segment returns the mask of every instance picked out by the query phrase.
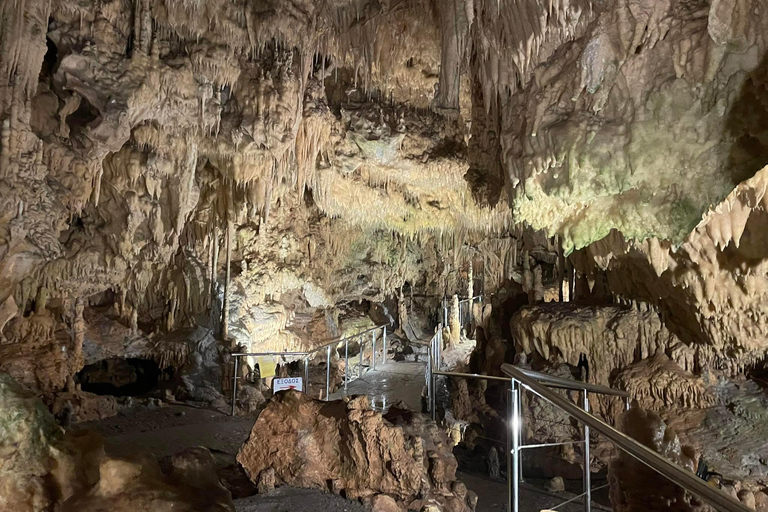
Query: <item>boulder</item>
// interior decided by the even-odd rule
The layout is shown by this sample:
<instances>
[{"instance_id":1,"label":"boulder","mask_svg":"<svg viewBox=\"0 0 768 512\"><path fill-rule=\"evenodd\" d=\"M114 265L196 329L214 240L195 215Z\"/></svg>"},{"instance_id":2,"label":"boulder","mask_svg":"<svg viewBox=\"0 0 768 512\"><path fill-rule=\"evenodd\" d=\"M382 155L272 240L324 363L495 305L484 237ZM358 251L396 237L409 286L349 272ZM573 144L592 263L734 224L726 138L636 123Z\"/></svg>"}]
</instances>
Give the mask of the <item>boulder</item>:
<instances>
[{"instance_id":1,"label":"boulder","mask_svg":"<svg viewBox=\"0 0 768 512\"><path fill-rule=\"evenodd\" d=\"M253 482L257 483L263 471L274 470L277 481L290 486L327 490L353 499L374 500L382 507L391 505L389 498L402 509L418 509L432 503L461 512L472 510L465 488L455 485L457 464L446 435L436 424L423 415L392 407L386 418L371 409L367 397L361 396L348 400L327 402L315 400L305 394L293 391L286 391L277 394L269 401L254 425L250 436L238 454L237 459Z\"/></svg>"},{"instance_id":2,"label":"boulder","mask_svg":"<svg viewBox=\"0 0 768 512\"><path fill-rule=\"evenodd\" d=\"M7 374L0 374L0 512L97 512L107 510L119 512L155 511L194 512L235 512L230 493L219 483L212 454L205 448L188 449L172 458L170 468L164 473L154 458L138 456L129 460L109 458L105 455L102 440L98 435L87 432L67 432L58 425L53 416L38 398L26 391Z\"/></svg>"}]
</instances>

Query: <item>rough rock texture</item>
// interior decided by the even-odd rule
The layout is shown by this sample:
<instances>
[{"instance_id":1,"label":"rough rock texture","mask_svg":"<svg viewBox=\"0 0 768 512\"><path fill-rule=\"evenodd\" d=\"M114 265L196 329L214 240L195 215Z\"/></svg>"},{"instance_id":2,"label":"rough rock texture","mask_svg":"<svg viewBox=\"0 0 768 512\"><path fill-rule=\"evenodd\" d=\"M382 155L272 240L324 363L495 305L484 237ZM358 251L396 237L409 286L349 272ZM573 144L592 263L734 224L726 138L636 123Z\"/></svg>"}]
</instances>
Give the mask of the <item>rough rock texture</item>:
<instances>
[{"instance_id":1,"label":"rough rock texture","mask_svg":"<svg viewBox=\"0 0 768 512\"><path fill-rule=\"evenodd\" d=\"M506 259L505 249L511 245L509 204L474 199L473 188L483 185L482 174L468 182L466 127L458 110L472 111L466 68L470 12L464 8L462 36L457 40L451 27L455 11L418 0L395 2L344 1L321 4L305 0L188 3L138 1L9 3L0 13L0 229L0 344L3 366L38 392L52 394L64 389L82 367L80 344L117 347L117 357L127 357L136 344L143 356L178 370L190 349L165 333L202 325L226 340L224 349L241 342L246 348L292 350L314 346L327 336L311 327L338 303L359 300L381 301L396 291L422 285L427 293L462 288L468 258ZM494 233L502 242L476 254L464 250L465 243L483 244L486 233ZM428 111L438 87L441 108ZM446 45L461 42L458 54Z\"/></svg>"},{"instance_id":2,"label":"rough rock texture","mask_svg":"<svg viewBox=\"0 0 768 512\"><path fill-rule=\"evenodd\" d=\"M629 392L631 396L645 407L654 410L670 407L682 409L691 408L703 408L714 405L717 401L713 391L707 388L703 379L685 371L662 352L657 352L654 356L631 365L621 370L615 379L615 386Z\"/></svg>"},{"instance_id":3,"label":"rough rock texture","mask_svg":"<svg viewBox=\"0 0 768 512\"><path fill-rule=\"evenodd\" d=\"M140 510L168 510L190 512L235 512L229 492L219 481L215 471L216 467L211 453L205 448L191 448L172 456L170 471L162 473L156 461L147 459L136 461L112 459L103 459L99 467L99 481L88 492L69 499L61 507L62 512L113 510L120 512L130 512Z\"/></svg>"},{"instance_id":4,"label":"rough rock texture","mask_svg":"<svg viewBox=\"0 0 768 512\"><path fill-rule=\"evenodd\" d=\"M519 352L528 355L534 354L555 365L566 363L576 368L584 359L588 365L587 380L592 383L608 386L613 384L616 370L621 370L634 363L668 352L670 356L679 366L678 370L694 370L691 350L678 340L664 325L655 311L649 307L613 306L581 306L567 303L524 307L511 319L511 331Z\"/></svg>"},{"instance_id":5,"label":"rough rock texture","mask_svg":"<svg viewBox=\"0 0 768 512\"><path fill-rule=\"evenodd\" d=\"M713 511L711 507L701 503L694 497L640 462L623 452L619 452L618 457L609 465L610 497L613 510L620 512L637 512L650 510ZM682 446L676 433L671 429L654 413L638 408L633 408L620 417L619 427L623 432L676 464L694 473L696 466L696 455L690 447Z\"/></svg>"},{"instance_id":6,"label":"rough rock texture","mask_svg":"<svg viewBox=\"0 0 768 512\"><path fill-rule=\"evenodd\" d=\"M444 433L433 423L420 414L391 409L389 415L392 423L371 409L365 395L346 401L325 402L314 400L301 393L288 391L276 395L262 412L255 424L249 440L242 447L237 458L255 484L265 478L263 474L274 474L279 484L320 489L344 495L350 499L373 499L372 503L383 507L391 498L402 508L419 510L430 504L438 505L441 509L459 512L473 510L467 492L459 493L455 475L457 464Z\"/></svg>"},{"instance_id":7,"label":"rough rock texture","mask_svg":"<svg viewBox=\"0 0 768 512\"><path fill-rule=\"evenodd\" d=\"M476 361L490 373L512 356L510 340L531 360L600 383L621 383L654 408L711 403L702 383L710 370L734 377L761 371L766 357L766 190L768 175L767 81L768 14L764 0L329 0L85 0L5 1L0 7L0 367L54 406L78 395L85 366L129 357L154 362L184 398L218 403L232 376L231 350L306 350L347 331L340 317L397 298L396 328L413 338L435 327L414 328L413 294L431 297L430 318L439 298L520 285L530 304L568 299L601 300L613 296L624 307L526 310L510 325L512 309L475 315L485 337Z\"/></svg>"},{"instance_id":8,"label":"rough rock texture","mask_svg":"<svg viewBox=\"0 0 768 512\"><path fill-rule=\"evenodd\" d=\"M712 208L678 248L654 238L644 243L629 243L618 233L614 233L571 258L592 282L604 272L611 291L624 300L639 299L657 307L667 327L694 351L692 363L697 367L709 367L735 375L763 360L767 347L765 343L766 294L768 290L765 265L768 242L765 236L766 188L768 181L768 169L764 169L740 185L721 203Z\"/></svg>"},{"instance_id":9,"label":"rough rock texture","mask_svg":"<svg viewBox=\"0 0 768 512\"><path fill-rule=\"evenodd\" d=\"M659 302L681 320L675 334L687 344L704 344L702 357L759 359L759 332L735 312L758 294L758 236L760 184L743 185L690 236L700 216L768 162L764 123L767 14L762 0L581 0L567 1L466 0L196 1L142 0L69 3L29 1L4 5L0 18L0 333L1 364L38 392L52 394L70 386L94 345L143 345L143 355L175 369L188 361L189 347L164 334L200 325L211 330L224 348L299 350L314 346L337 327L325 320L339 304L413 294L448 296L468 290L491 292L508 280L518 281L534 302L559 296L566 270L562 255L608 236L613 228L636 243L629 256L645 245L655 271L665 266L667 247L682 244L694 269L680 264L659 279L615 279L609 287L619 294ZM522 223L559 237L537 258ZM582 273L591 273L592 261L572 257ZM91 337L108 325L111 335ZM746 317L763 317L752 305Z\"/></svg>"},{"instance_id":10,"label":"rough rock texture","mask_svg":"<svg viewBox=\"0 0 768 512\"><path fill-rule=\"evenodd\" d=\"M692 1L686 0L622 0L614 2L583 0L563 3L496 1L479 2L477 25L485 37L480 48L487 109L500 109L502 158L513 184L518 184L515 213L534 227L561 234L566 249L583 247L607 235L612 228L620 230L629 238L638 239L654 236L680 243L710 206L722 200L732 188L766 164L762 101L766 62L768 13L761 0Z\"/></svg>"},{"instance_id":11,"label":"rough rock texture","mask_svg":"<svg viewBox=\"0 0 768 512\"><path fill-rule=\"evenodd\" d=\"M219 483L211 453L205 448L190 449L173 457L170 470L164 474L154 459L138 457L133 461L105 457L102 440L94 434L65 432L56 422L41 401L22 389L8 374L0 374L0 512L93 511L114 510L127 512L141 510L204 512L235 511L229 492Z\"/></svg>"}]
</instances>

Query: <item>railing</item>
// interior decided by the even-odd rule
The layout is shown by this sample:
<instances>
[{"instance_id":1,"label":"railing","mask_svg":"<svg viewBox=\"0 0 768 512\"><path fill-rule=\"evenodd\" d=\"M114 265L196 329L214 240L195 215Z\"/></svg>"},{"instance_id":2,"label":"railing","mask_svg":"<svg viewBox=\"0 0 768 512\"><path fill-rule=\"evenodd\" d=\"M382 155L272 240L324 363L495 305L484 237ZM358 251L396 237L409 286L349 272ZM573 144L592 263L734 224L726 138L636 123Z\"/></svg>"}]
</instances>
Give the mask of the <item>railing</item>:
<instances>
[{"instance_id":1,"label":"railing","mask_svg":"<svg viewBox=\"0 0 768 512\"><path fill-rule=\"evenodd\" d=\"M436 417L437 376L510 382L510 398L507 404L507 422L511 427L507 433L507 479L508 487L507 512L519 512L519 484L523 479L522 465L520 463L520 450L560 446L568 444L584 444L584 493L550 508L555 509L584 496L585 512L591 511L591 478L589 449L590 435L589 426L585 427L583 440L523 445L521 437L522 428L521 400L520 391L515 385L516 380L511 377L504 377L445 371L441 371L442 329L440 325L430 344L427 374L428 408L434 421ZM528 379L543 383L548 387L581 391L585 406L588 410L588 392L624 398L625 406L629 407L629 394L619 390L570 380L536 372L512 367Z\"/></svg>"},{"instance_id":2,"label":"railing","mask_svg":"<svg viewBox=\"0 0 768 512\"><path fill-rule=\"evenodd\" d=\"M501 369L511 380L510 394L511 416L508 426L508 435L512 440L512 450L508 450L508 459L512 458L512 482L513 499L511 505L511 512L519 512L519 451L527 446L520 445L522 418L520 412L520 395L523 389L527 389L547 401L584 425L584 446L585 492L576 498L584 496L585 511L589 511L591 506L591 490L589 480L590 457L589 452L589 433L591 427L609 440L617 447L682 488L695 495L718 510L726 512L746 512L750 509L730 496L710 486L691 472L671 462L654 451L612 427L589 413L589 392L600 392L628 397L625 393L612 390L608 393L602 388L574 381L567 388L561 381L567 380L549 376L541 379L542 374L523 370L509 364L503 364ZM582 391L583 408L580 408L570 401L548 388L544 383L551 385L553 380L557 380L557 387Z\"/></svg>"},{"instance_id":3,"label":"railing","mask_svg":"<svg viewBox=\"0 0 768 512\"><path fill-rule=\"evenodd\" d=\"M482 303L483 299L483 295L477 295L472 297L459 300L458 309L458 316L461 327L464 328L469 324L470 329L473 320L472 311L472 305L476 302ZM442 325L449 325L450 310L452 306L452 300L447 297L443 297L442 304ZM470 332L468 328L466 332Z\"/></svg>"},{"instance_id":4,"label":"railing","mask_svg":"<svg viewBox=\"0 0 768 512\"><path fill-rule=\"evenodd\" d=\"M332 349L343 343L345 348L344 390L346 390L349 383L363 375L363 361L366 343L364 336L370 332L371 338L371 364L370 369L375 370L376 366L376 347L377 339L376 334L380 329L382 333L382 342L383 350L381 362L386 362L387 352L387 325L380 325L347 337L335 340L323 345L304 352L270 352L248 353L234 353L230 355L234 360L234 367L232 393L232 413L234 417L237 400L237 380L243 377L238 376L239 359L243 357L275 357L282 358L284 362L290 359L303 359L304 365L304 381L305 391L308 391L309 383L309 360L312 355L323 350L326 350L326 375L325 400L328 400L330 393L330 374ZM355 378L351 378L349 359L349 342L359 338L360 345L359 358L357 366L357 374Z\"/></svg>"},{"instance_id":5,"label":"railing","mask_svg":"<svg viewBox=\"0 0 768 512\"><path fill-rule=\"evenodd\" d=\"M501 377L445 371L441 371L442 325L438 325L437 331L431 340L427 370L428 408L434 420L436 416L437 377L441 376L510 382L509 397L507 405L507 454L508 512L519 512L520 492L519 485L523 478L520 456L522 450L576 444L583 444L584 466L584 492L551 508L554 509L583 497L584 511L591 512L591 485L590 428L594 429L611 441L619 448L719 510L727 512L745 512L749 509L733 498L711 487L692 473L672 463L655 452L598 419L589 413L589 393L624 398L625 409L629 409L629 394L623 391L548 375L505 364L500 368L507 376ZM521 395L523 390L528 390L549 402L583 424L583 438L578 441L533 444L523 445L521 436L522 430ZM550 388L573 390L581 393L582 409L564 397L554 392Z\"/></svg>"}]
</instances>

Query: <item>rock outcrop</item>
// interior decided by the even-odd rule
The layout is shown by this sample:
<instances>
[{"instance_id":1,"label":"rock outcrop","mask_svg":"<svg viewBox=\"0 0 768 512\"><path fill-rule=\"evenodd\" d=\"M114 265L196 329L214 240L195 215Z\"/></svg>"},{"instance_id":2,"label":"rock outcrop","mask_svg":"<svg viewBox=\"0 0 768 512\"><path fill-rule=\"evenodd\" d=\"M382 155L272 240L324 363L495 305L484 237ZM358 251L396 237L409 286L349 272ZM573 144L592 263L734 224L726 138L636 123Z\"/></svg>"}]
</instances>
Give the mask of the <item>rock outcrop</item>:
<instances>
[{"instance_id":1,"label":"rock outcrop","mask_svg":"<svg viewBox=\"0 0 768 512\"><path fill-rule=\"evenodd\" d=\"M621 512L636 512L654 510L670 510L706 512L714 512L712 508L702 503L679 487L629 455L619 450L619 456L609 465L610 499L614 511ZM678 465L694 473L696 469L696 455L690 447L682 446L676 432L671 429L654 413L638 408L633 408L620 417L619 428L626 434Z\"/></svg>"},{"instance_id":2,"label":"rock outcrop","mask_svg":"<svg viewBox=\"0 0 768 512\"><path fill-rule=\"evenodd\" d=\"M235 512L230 493L219 483L211 453L205 448L189 449L173 457L168 471L164 474L154 459L138 456L133 460L114 459L105 455L102 440L91 433L64 432L38 398L23 389L8 374L0 374L0 511L5 512L94 512L106 510L129 512L140 510L169 510L189 512Z\"/></svg>"},{"instance_id":3,"label":"rock outcrop","mask_svg":"<svg viewBox=\"0 0 768 512\"><path fill-rule=\"evenodd\" d=\"M473 511L476 499L456 478L457 463L444 432L422 415L392 408L388 414L390 421L370 408L367 397L362 396L346 401L321 402L297 392L288 391L277 394L261 413L253 428L251 435L238 454L238 460L254 483L275 479L278 484L320 489L376 504L394 501L400 510L424 510L431 506L453 512Z\"/></svg>"}]
</instances>

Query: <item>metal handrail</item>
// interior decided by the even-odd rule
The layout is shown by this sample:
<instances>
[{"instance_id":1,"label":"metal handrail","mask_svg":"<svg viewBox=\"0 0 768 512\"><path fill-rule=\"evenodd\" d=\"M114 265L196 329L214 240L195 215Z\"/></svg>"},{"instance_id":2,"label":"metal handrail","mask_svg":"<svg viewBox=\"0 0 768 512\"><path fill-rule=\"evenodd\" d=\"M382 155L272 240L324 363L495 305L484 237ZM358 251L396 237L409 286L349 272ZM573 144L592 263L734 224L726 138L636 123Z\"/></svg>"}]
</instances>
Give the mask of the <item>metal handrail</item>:
<instances>
[{"instance_id":1,"label":"metal handrail","mask_svg":"<svg viewBox=\"0 0 768 512\"><path fill-rule=\"evenodd\" d=\"M439 319L443 319L441 325L449 325L448 321L449 311L452 306L448 302L448 297L444 296L441 302L441 307L442 311L439 312ZM458 301L459 313L459 317L461 318L461 314L462 306L468 303L474 303L476 299L478 302L482 303L484 295L480 294L475 296L461 299Z\"/></svg>"},{"instance_id":2,"label":"metal handrail","mask_svg":"<svg viewBox=\"0 0 768 512\"><path fill-rule=\"evenodd\" d=\"M729 512L747 512L751 510L740 502L719 490L709 486L705 481L699 478L691 472L671 462L654 451L600 420L586 411L581 409L563 397L536 381L534 377L509 364L504 363L501 367L502 371L527 389L548 401L586 426L594 429L611 441L617 447L630 455L679 486L697 496L720 511Z\"/></svg>"},{"instance_id":3,"label":"metal handrail","mask_svg":"<svg viewBox=\"0 0 768 512\"><path fill-rule=\"evenodd\" d=\"M522 368L514 367L515 369L536 380L547 385L549 387L579 391L586 390L588 392L629 398L630 396L628 392L607 387L591 384L546 374ZM505 365L511 366L506 363L502 367Z\"/></svg>"},{"instance_id":4,"label":"metal handrail","mask_svg":"<svg viewBox=\"0 0 768 512\"><path fill-rule=\"evenodd\" d=\"M306 356L316 352L329 346L338 345L339 343L354 339L373 331L388 327L388 324L382 324L359 332L355 334L345 337L346 338L335 339L325 344L303 352L276 352L254 353L235 353L229 354L234 357L249 356Z\"/></svg>"},{"instance_id":5,"label":"metal handrail","mask_svg":"<svg viewBox=\"0 0 768 512\"><path fill-rule=\"evenodd\" d=\"M333 340L325 344L303 352L284 352L234 353L230 354L234 359L234 368L232 392L232 409L231 416L235 415L237 396L238 364L240 357L265 357L270 356L304 358L304 374L305 385L309 387L309 356L324 349L326 350L326 390L325 397L327 401L330 393L330 363L332 347L345 342L345 356L344 387L346 391L349 381L349 340L360 339L360 356L358 364L358 379L362 374L362 366L365 341L361 340L364 334L372 333L372 346L371 369L376 369L376 330L383 329L382 336L383 347L382 362L386 362L387 348L387 330L388 324L382 324L343 338Z\"/></svg>"},{"instance_id":6,"label":"metal handrail","mask_svg":"<svg viewBox=\"0 0 768 512\"><path fill-rule=\"evenodd\" d=\"M555 443L523 444L521 434L522 430L521 391L519 381L509 376L505 377L447 371L441 371L442 355L442 324L438 324L436 331L430 342L430 346L427 370L428 406L432 419L436 419L436 402L437 376L456 377L509 382L509 399L507 403L507 476L507 512L519 512L519 484L523 479L523 474L520 456L522 450L558 446L566 444L582 444L585 461L584 468L584 492L557 506L558 507L580 498L584 499L585 512L591 512L591 489L590 440L590 430L588 425L584 426L582 440L563 443ZM580 392L584 409L589 412L589 392L624 398L625 406L629 409L629 394L625 392L549 375L533 371L515 368L529 378L539 381L545 386L576 391Z\"/></svg>"}]
</instances>

